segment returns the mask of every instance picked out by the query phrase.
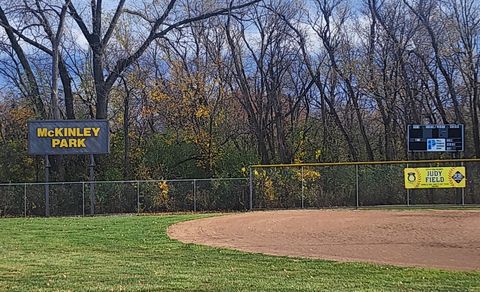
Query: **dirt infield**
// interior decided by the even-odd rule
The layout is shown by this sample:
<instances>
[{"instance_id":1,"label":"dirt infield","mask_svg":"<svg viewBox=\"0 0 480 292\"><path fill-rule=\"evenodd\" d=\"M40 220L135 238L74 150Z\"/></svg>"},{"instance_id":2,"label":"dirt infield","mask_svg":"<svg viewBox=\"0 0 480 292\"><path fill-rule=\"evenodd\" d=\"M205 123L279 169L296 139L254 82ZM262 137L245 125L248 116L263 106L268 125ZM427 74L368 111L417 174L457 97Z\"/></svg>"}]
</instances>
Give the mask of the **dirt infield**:
<instances>
[{"instance_id":1,"label":"dirt infield","mask_svg":"<svg viewBox=\"0 0 480 292\"><path fill-rule=\"evenodd\" d=\"M186 243L194 243L273 255L281 255L345 261L359 261L406 266L429 267L456 270L480 270L480 211L427 211L335 210L318 210L296 211L281 211L255 212L215 217L185 222L171 226L168 231L170 237Z\"/></svg>"}]
</instances>

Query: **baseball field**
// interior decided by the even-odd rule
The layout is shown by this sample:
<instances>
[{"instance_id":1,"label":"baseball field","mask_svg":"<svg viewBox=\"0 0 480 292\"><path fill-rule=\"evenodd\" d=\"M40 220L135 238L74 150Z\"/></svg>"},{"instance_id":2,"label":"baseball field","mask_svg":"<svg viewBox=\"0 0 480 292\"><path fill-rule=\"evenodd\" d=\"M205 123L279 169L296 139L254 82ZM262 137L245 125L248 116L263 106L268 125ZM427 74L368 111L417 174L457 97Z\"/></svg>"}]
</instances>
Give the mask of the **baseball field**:
<instances>
[{"instance_id":1,"label":"baseball field","mask_svg":"<svg viewBox=\"0 0 480 292\"><path fill-rule=\"evenodd\" d=\"M431 211L408 211L412 216L402 215L405 211L382 211L386 216L375 211L344 211L351 216L360 215L359 219L352 218L339 222L338 217L344 214L326 210L308 214L292 211L277 212L295 219L279 219L271 212L258 212L220 216L213 214L194 215L190 214L150 216L116 216L75 218L8 218L0 220L0 291L158 291L191 290L250 291L269 290L290 291L295 290L316 291L320 290L343 291L480 291L480 273L476 261L480 247L475 232L478 228L478 211L442 213ZM411 262L398 263L403 267L386 263L390 260L370 260L368 254L385 256L385 250L403 246L404 259L410 256L409 244L423 248L421 253L449 248L448 255L458 253L468 264L454 263L432 263L433 268L425 268L429 263L413 252ZM382 222L398 221L396 215L406 220L411 217L426 218L425 222L438 223L445 227L461 230L451 235L440 233L449 230L424 227L420 231L403 221L392 227L403 226L399 232L383 227ZM353 222L359 222L365 235L344 232L332 237L332 229L340 229ZM369 212L377 212L372 222L380 229L387 229L385 234L374 237L364 218ZM327 245L331 256L319 254L317 258L305 258L304 250L314 250ZM358 248L344 245L347 255L332 256L342 250L341 243L347 240L360 240ZM331 219L324 224L331 229L318 230L320 217L326 215ZM221 220L230 221L235 231L227 227L219 228ZM435 238L446 238L439 246L428 247L429 243L436 242ZM419 234L430 229L438 233L433 237ZM413 234L414 238L396 242L405 234ZM338 238L338 242L321 242L322 238ZM252 214L258 218L246 224L245 218ZM471 230L464 231L462 225L472 221ZM318 239L315 247L307 237ZM384 241L376 245L372 240L379 238ZM280 226L287 227L295 232L281 230ZM173 237L183 236L180 241L170 238L169 234ZM251 253L229 249L225 247L255 252ZM187 224L208 223L199 227ZM351 262L352 255L361 262ZM310 219L313 227L304 226ZM319 258L339 259L340 261L324 260ZM218 245L223 247L211 247L202 244ZM415 264L415 257L419 258L420 264ZM263 235L265 244L258 241ZM305 248L296 251L295 245ZM364 247L367 242L374 247ZM293 254L283 253L293 249ZM183 243L190 241L201 244ZM215 225L212 220L220 220Z\"/></svg>"}]
</instances>

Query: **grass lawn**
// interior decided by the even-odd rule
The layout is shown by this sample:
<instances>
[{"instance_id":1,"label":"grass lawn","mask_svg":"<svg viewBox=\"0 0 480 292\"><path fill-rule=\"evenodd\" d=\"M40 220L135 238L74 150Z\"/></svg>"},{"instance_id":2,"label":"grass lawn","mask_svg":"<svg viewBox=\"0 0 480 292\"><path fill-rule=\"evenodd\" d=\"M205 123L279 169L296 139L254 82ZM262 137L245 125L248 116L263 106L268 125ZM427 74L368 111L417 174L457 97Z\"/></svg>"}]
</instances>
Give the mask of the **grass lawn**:
<instances>
[{"instance_id":1,"label":"grass lawn","mask_svg":"<svg viewBox=\"0 0 480 292\"><path fill-rule=\"evenodd\" d=\"M206 215L167 215L163 216L122 216L75 218L58 218L0 219L0 291L66 291L96 291L219 290L226 291L291 290L374 291L480 291L480 272L454 272L435 270L404 268L366 264L346 263L267 256L179 243L168 238L165 228L176 222L203 217Z\"/></svg>"}]
</instances>

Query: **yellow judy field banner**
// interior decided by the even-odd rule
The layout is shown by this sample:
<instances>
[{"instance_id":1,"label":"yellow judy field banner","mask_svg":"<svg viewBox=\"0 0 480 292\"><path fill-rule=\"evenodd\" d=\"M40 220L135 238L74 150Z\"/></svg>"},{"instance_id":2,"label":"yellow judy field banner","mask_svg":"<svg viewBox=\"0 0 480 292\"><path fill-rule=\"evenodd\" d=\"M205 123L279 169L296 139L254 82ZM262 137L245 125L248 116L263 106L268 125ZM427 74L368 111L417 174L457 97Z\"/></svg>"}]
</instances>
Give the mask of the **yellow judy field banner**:
<instances>
[{"instance_id":1,"label":"yellow judy field banner","mask_svg":"<svg viewBox=\"0 0 480 292\"><path fill-rule=\"evenodd\" d=\"M466 174L465 167L432 167L430 168L404 168L404 174L405 188L409 189L422 188L466 188Z\"/></svg>"}]
</instances>

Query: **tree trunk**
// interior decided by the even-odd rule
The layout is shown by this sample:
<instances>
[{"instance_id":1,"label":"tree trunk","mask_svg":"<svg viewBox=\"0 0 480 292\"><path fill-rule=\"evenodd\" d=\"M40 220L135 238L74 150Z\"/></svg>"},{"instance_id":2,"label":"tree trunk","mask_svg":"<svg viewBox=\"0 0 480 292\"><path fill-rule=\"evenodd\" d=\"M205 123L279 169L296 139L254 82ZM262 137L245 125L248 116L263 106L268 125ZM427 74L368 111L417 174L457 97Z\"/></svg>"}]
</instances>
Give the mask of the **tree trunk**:
<instances>
[{"instance_id":1,"label":"tree trunk","mask_svg":"<svg viewBox=\"0 0 480 292\"><path fill-rule=\"evenodd\" d=\"M71 78L66 67L62 57L61 58L60 56L58 65L59 67L59 73L63 88L65 104L65 108L66 118L69 119L75 119L74 102L73 94L71 84Z\"/></svg>"},{"instance_id":2,"label":"tree trunk","mask_svg":"<svg viewBox=\"0 0 480 292\"><path fill-rule=\"evenodd\" d=\"M107 119L107 107L108 93L109 89L106 88L106 83L104 79L103 70L103 52L99 52L98 50L94 50L93 55L93 74L97 101L96 102L96 119Z\"/></svg>"},{"instance_id":3,"label":"tree trunk","mask_svg":"<svg viewBox=\"0 0 480 292\"><path fill-rule=\"evenodd\" d=\"M130 172L129 165L129 111L129 106L130 92L128 89L127 84L125 80L123 80L124 82L125 93L124 104L124 115L123 124L124 146L124 158L123 156L124 161L124 165L123 176L124 180L128 180Z\"/></svg>"}]
</instances>

